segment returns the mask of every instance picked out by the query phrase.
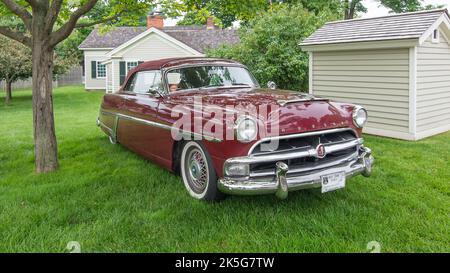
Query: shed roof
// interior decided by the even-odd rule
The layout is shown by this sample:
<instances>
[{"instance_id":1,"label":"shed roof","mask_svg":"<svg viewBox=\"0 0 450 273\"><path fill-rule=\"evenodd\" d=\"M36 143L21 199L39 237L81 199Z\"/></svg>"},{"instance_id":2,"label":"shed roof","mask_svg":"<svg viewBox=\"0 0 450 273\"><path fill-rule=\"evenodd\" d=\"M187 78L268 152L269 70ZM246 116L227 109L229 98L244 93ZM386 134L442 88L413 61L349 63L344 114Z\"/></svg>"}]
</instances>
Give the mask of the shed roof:
<instances>
[{"instance_id":1,"label":"shed roof","mask_svg":"<svg viewBox=\"0 0 450 273\"><path fill-rule=\"evenodd\" d=\"M164 27L161 31L194 49L202 53L209 48L215 48L223 44L234 44L239 42L239 38L235 30L230 29L208 29L204 26L174 26L172 27ZM117 27L105 33L101 33L98 29L94 29L91 33L81 44L78 48L85 49L108 48L112 49L119 46L141 34L147 30L147 27Z\"/></svg>"},{"instance_id":2,"label":"shed roof","mask_svg":"<svg viewBox=\"0 0 450 273\"><path fill-rule=\"evenodd\" d=\"M409 13L400 14L382 17L362 19L347 20L327 23L308 38L301 43L302 46L332 44L371 41L397 40L402 39L412 39L419 38L444 14L449 17L448 11L444 9L435 10Z\"/></svg>"}]
</instances>

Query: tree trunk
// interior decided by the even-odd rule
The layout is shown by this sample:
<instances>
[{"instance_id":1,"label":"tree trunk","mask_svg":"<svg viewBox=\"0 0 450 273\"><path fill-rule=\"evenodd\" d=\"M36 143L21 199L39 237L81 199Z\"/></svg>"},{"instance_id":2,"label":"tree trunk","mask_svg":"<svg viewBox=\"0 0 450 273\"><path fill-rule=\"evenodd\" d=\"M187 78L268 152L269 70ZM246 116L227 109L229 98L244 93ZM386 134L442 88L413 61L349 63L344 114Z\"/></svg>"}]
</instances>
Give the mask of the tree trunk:
<instances>
[{"instance_id":1,"label":"tree trunk","mask_svg":"<svg viewBox=\"0 0 450 273\"><path fill-rule=\"evenodd\" d=\"M6 91L5 89L6 93L5 104L8 105L9 105L12 99L12 82L8 80L6 82Z\"/></svg>"},{"instance_id":2,"label":"tree trunk","mask_svg":"<svg viewBox=\"0 0 450 273\"><path fill-rule=\"evenodd\" d=\"M350 5L350 4L349 0L345 0L344 3L345 14L344 15L344 19L347 20L349 19Z\"/></svg>"},{"instance_id":3,"label":"tree trunk","mask_svg":"<svg viewBox=\"0 0 450 273\"><path fill-rule=\"evenodd\" d=\"M53 69L53 48L49 48L45 43L45 39L38 39L39 35L33 37L32 53L33 57L33 73L32 77L33 81L33 119L34 131L35 153L35 164L36 172L40 173L52 171L58 169L57 145L54 122L52 91Z\"/></svg>"}]
</instances>

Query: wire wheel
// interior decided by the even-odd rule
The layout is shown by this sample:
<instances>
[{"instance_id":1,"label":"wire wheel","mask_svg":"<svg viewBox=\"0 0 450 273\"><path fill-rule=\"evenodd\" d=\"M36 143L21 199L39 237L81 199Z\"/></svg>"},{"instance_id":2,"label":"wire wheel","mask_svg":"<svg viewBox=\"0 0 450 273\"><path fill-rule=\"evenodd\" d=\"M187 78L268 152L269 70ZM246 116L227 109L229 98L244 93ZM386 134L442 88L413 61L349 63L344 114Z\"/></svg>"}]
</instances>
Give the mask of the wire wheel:
<instances>
[{"instance_id":1,"label":"wire wheel","mask_svg":"<svg viewBox=\"0 0 450 273\"><path fill-rule=\"evenodd\" d=\"M185 166L186 174L187 181L190 187L195 193L199 194L203 193L208 185L209 179L209 173L206 159L203 153L196 147L191 147L188 152L184 162Z\"/></svg>"}]
</instances>

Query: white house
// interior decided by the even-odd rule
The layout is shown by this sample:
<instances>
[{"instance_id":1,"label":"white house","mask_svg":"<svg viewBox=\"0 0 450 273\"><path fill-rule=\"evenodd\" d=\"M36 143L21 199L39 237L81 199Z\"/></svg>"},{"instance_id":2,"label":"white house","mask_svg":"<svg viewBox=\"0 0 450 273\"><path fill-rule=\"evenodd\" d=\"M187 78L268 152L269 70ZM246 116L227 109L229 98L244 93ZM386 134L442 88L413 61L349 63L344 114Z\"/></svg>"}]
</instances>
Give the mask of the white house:
<instances>
[{"instance_id":1,"label":"white house","mask_svg":"<svg viewBox=\"0 0 450 273\"><path fill-rule=\"evenodd\" d=\"M152 14L147 17L147 27L118 27L102 34L97 28L84 40L78 48L84 52L85 78L85 88L89 90L97 89L109 92L114 92L118 90L123 82L129 70L135 67L141 62L172 57L181 57L204 56L206 49L215 48L223 44L233 44L240 41L235 30L221 29L214 26L212 19L208 20L207 26L183 26L165 27L163 15Z\"/></svg>"},{"instance_id":2,"label":"white house","mask_svg":"<svg viewBox=\"0 0 450 273\"><path fill-rule=\"evenodd\" d=\"M365 133L409 140L417 140L450 130L450 19L447 9L402 14L370 19L360 19L328 23L300 44L303 50L310 52L310 93L322 97L364 105L369 110L369 121L365 129Z\"/></svg>"}]
</instances>

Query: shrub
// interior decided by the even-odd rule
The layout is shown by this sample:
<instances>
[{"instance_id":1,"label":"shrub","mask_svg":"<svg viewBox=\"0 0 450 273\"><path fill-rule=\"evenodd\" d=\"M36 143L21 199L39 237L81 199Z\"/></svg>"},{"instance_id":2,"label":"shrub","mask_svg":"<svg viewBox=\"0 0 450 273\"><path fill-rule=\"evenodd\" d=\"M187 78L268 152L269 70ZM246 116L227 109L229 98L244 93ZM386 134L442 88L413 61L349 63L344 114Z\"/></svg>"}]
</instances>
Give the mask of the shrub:
<instances>
[{"instance_id":1,"label":"shrub","mask_svg":"<svg viewBox=\"0 0 450 273\"><path fill-rule=\"evenodd\" d=\"M248 25L242 27L239 31L241 42L236 45L224 45L214 50L208 52L208 56L233 59L247 65L261 84L264 87L268 81L275 81L279 88L306 91L308 88L308 82L309 64L308 53L302 51L299 45L299 43L310 35L319 27L332 18L331 12L324 11L317 15L305 9L301 6L290 6L284 5L277 9L263 13L259 16L249 22Z\"/></svg>"}]
</instances>

